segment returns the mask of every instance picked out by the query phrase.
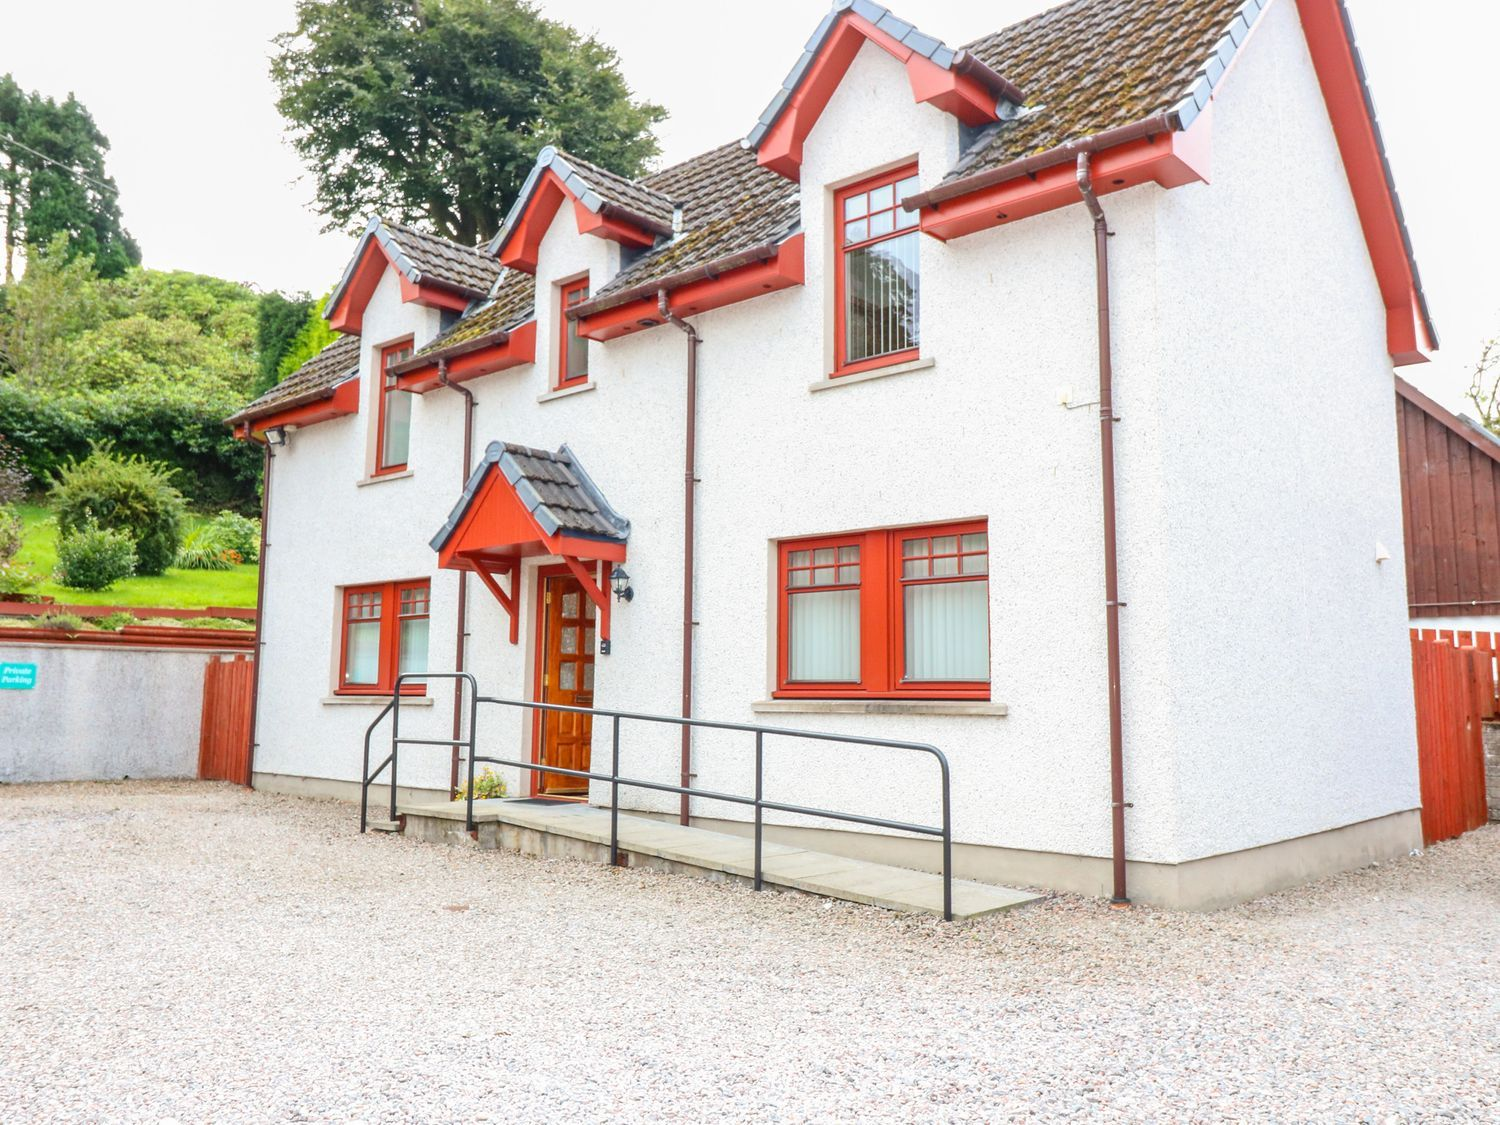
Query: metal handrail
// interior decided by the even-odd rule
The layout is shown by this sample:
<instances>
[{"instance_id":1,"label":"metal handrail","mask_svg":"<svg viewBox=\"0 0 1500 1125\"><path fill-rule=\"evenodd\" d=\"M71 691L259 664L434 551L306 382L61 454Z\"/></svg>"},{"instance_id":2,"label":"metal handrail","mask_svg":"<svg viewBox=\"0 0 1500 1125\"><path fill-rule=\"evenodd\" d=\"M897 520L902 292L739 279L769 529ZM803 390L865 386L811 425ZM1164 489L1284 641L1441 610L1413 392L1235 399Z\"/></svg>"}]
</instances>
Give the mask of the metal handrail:
<instances>
[{"instance_id":1,"label":"metal handrail","mask_svg":"<svg viewBox=\"0 0 1500 1125\"><path fill-rule=\"evenodd\" d=\"M944 753L931 744L785 728L479 696L474 678L470 673L410 673L397 676L393 697L367 729L365 743L365 775L362 793L361 828L364 832L368 787L388 763L391 768L391 821L396 819L396 774L399 745L465 745L468 749L465 825L469 833L477 829L473 816L475 763L479 762L609 783L611 787L611 864L619 865L618 828L620 787L636 788L754 807L754 890L763 890L763 839L765 810L870 826L941 838L942 850L943 918L952 921L952 830L950 766ZM764 752L766 736L793 738L847 745L914 751L932 756L939 763L942 813L941 826L919 824L769 800L764 797ZM754 734L755 792L753 797L622 776L620 772L620 728L624 721ZM572 713L611 720L611 768L608 774L477 754L475 743L478 709L480 703L552 713ZM402 738L399 733L401 685L408 681L463 678L470 686L468 738L459 740ZM370 736L388 711L392 716L392 750L372 774L369 770Z\"/></svg>"},{"instance_id":2,"label":"metal handrail","mask_svg":"<svg viewBox=\"0 0 1500 1125\"><path fill-rule=\"evenodd\" d=\"M399 746L403 744L437 745L467 747L471 763L475 752L475 729L478 695L477 681L470 672L448 673L405 673L397 676L391 698L368 726L364 738L364 752L362 773L360 831L366 833L368 818L368 792L372 783L386 767L390 767L390 783L389 818L393 823L397 818L397 775ZM399 737L399 703L402 696L401 688L406 682L441 680L463 680L468 684L470 697L468 732L467 739L420 739ZM392 716L391 751L372 772L370 766L371 740L375 730L388 713ZM471 808L473 773L471 765L469 781ZM469 828L473 827L471 814Z\"/></svg>"}]
</instances>

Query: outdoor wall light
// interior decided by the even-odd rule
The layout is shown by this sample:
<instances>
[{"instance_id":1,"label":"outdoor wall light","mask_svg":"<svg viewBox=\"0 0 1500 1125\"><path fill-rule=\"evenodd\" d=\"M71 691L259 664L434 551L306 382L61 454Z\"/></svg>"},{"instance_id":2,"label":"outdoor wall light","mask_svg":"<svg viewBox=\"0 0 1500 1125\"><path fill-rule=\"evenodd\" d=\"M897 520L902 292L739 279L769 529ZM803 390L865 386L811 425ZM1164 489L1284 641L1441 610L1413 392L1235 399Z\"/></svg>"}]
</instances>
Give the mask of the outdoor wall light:
<instances>
[{"instance_id":1,"label":"outdoor wall light","mask_svg":"<svg viewBox=\"0 0 1500 1125\"><path fill-rule=\"evenodd\" d=\"M617 601L629 602L633 600L634 592L629 583L631 578L624 569L617 565L611 573L610 578Z\"/></svg>"},{"instance_id":2,"label":"outdoor wall light","mask_svg":"<svg viewBox=\"0 0 1500 1125\"><path fill-rule=\"evenodd\" d=\"M287 434L285 428L281 426L268 428L264 433L267 444L273 447L285 447Z\"/></svg>"}]
</instances>

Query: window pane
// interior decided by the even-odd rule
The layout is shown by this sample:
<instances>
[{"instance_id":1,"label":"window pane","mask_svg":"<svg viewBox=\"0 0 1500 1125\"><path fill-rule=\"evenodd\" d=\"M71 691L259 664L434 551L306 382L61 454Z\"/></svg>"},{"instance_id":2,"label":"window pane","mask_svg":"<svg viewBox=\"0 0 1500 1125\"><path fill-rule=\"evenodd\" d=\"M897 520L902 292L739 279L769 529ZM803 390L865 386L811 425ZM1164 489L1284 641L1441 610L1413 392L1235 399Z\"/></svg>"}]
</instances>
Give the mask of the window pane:
<instances>
[{"instance_id":1,"label":"window pane","mask_svg":"<svg viewBox=\"0 0 1500 1125\"><path fill-rule=\"evenodd\" d=\"M845 254L845 360L850 363L885 354L916 348L919 343L918 297L919 293L918 242L920 235L913 231Z\"/></svg>"},{"instance_id":2,"label":"window pane","mask_svg":"<svg viewBox=\"0 0 1500 1125\"><path fill-rule=\"evenodd\" d=\"M566 627L561 630L560 641L560 651L564 654L572 655L578 653L578 627Z\"/></svg>"},{"instance_id":3,"label":"window pane","mask_svg":"<svg viewBox=\"0 0 1500 1125\"><path fill-rule=\"evenodd\" d=\"M854 562L858 562L859 558L859 547L851 545L838 548L838 559L840 563Z\"/></svg>"},{"instance_id":4,"label":"window pane","mask_svg":"<svg viewBox=\"0 0 1500 1125\"><path fill-rule=\"evenodd\" d=\"M951 554L957 552L957 538L953 536L942 536L932 539L932 554Z\"/></svg>"},{"instance_id":5,"label":"window pane","mask_svg":"<svg viewBox=\"0 0 1500 1125\"><path fill-rule=\"evenodd\" d=\"M821 548L814 551L813 556L813 560L816 565L823 566L835 562L835 553L833 548Z\"/></svg>"},{"instance_id":6,"label":"window pane","mask_svg":"<svg viewBox=\"0 0 1500 1125\"><path fill-rule=\"evenodd\" d=\"M912 586L904 589L905 657L905 678L910 681L964 681L987 682L989 678L988 625L988 584L984 581L963 581Z\"/></svg>"},{"instance_id":7,"label":"window pane","mask_svg":"<svg viewBox=\"0 0 1500 1125\"><path fill-rule=\"evenodd\" d=\"M426 616L401 620L399 628L399 642L398 671L403 674L410 673L425 673L428 669L428 650L429 620Z\"/></svg>"},{"instance_id":8,"label":"window pane","mask_svg":"<svg viewBox=\"0 0 1500 1125\"><path fill-rule=\"evenodd\" d=\"M799 570L791 570L788 574L788 585L793 588L804 587L810 584L811 574L809 570L801 569Z\"/></svg>"},{"instance_id":9,"label":"window pane","mask_svg":"<svg viewBox=\"0 0 1500 1125\"><path fill-rule=\"evenodd\" d=\"M561 612L563 617L568 618L577 618L579 611L579 595L576 593L567 593L562 596Z\"/></svg>"},{"instance_id":10,"label":"window pane","mask_svg":"<svg viewBox=\"0 0 1500 1125\"><path fill-rule=\"evenodd\" d=\"M567 360L564 376L566 380L583 379L588 374L588 339L577 335L577 321L570 321L568 327Z\"/></svg>"},{"instance_id":11,"label":"window pane","mask_svg":"<svg viewBox=\"0 0 1500 1125\"><path fill-rule=\"evenodd\" d=\"M411 409L411 393L403 391L390 391L385 393L384 432L382 442L381 468L403 465L408 462Z\"/></svg>"},{"instance_id":12,"label":"window pane","mask_svg":"<svg viewBox=\"0 0 1500 1125\"><path fill-rule=\"evenodd\" d=\"M903 541L903 557L908 557L926 556L930 551L929 540L925 539L907 539Z\"/></svg>"},{"instance_id":13,"label":"window pane","mask_svg":"<svg viewBox=\"0 0 1500 1125\"><path fill-rule=\"evenodd\" d=\"M962 550L966 552L987 550L987 533L982 532L978 533L971 533L963 535L961 540Z\"/></svg>"},{"instance_id":14,"label":"window pane","mask_svg":"<svg viewBox=\"0 0 1500 1125\"><path fill-rule=\"evenodd\" d=\"M987 556L983 554L963 555L962 562L962 574L982 574L987 573Z\"/></svg>"},{"instance_id":15,"label":"window pane","mask_svg":"<svg viewBox=\"0 0 1500 1125\"><path fill-rule=\"evenodd\" d=\"M788 677L790 681L815 682L859 682L859 590L837 590L803 593L791 596L788 653Z\"/></svg>"},{"instance_id":16,"label":"window pane","mask_svg":"<svg viewBox=\"0 0 1500 1125\"><path fill-rule=\"evenodd\" d=\"M894 185L889 184L873 189L869 194L871 211L875 212L892 207L894 202Z\"/></svg>"},{"instance_id":17,"label":"window pane","mask_svg":"<svg viewBox=\"0 0 1500 1125\"><path fill-rule=\"evenodd\" d=\"M583 670L583 690L591 693L594 689L594 664L585 664Z\"/></svg>"},{"instance_id":18,"label":"window pane","mask_svg":"<svg viewBox=\"0 0 1500 1125\"><path fill-rule=\"evenodd\" d=\"M811 559L810 552L805 550L789 552L788 559L788 565L792 567L804 567L810 564Z\"/></svg>"},{"instance_id":19,"label":"window pane","mask_svg":"<svg viewBox=\"0 0 1500 1125\"><path fill-rule=\"evenodd\" d=\"M353 621L347 625L344 683L355 685L373 685L379 683L379 658L380 624L378 620Z\"/></svg>"},{"instance_id":20,"label":"window pane","mask_svg":"<svg viewBox=\"0 0 1500 1125\"><path fill-rule=\"evenodd\" d=\"M876 237L891 233L894 228L894 214L890 211L885 211L871 217L869 221L869 237Z\"/></svg>"},{"instance_id":21,"label":"window pane","mask_svg":"<svg viewBox=\"0 0 1500 1125\"><path fill-rule=\"evenodd\" d=\"M847 198L844 203L844 218L849 219L858 219L867 213L868 196L865 192Z\"/></svg>"},{"instance_id":22,"label":"window pane","mask_svg":"<svg viewBox=\"0 0 1500 1125\"><path fill-rule=\"evenodd\" d=\"M566 691L576 690L577 683L576 672L576 665L570 661L563 661L559 667L559 688Z\"/></svg>"},{"instance_id":23,"label":"window pane","mask_svg":"<svg viewBox=\"0 0 1500 1125\"><path fill-rule=\"evenodd\" d=\"M918 191L919 185L918 177L914 175L900 181L896 186L896 198L898 202L903 201L910 195Z\"/></svg>"},{"instance_id":24,"label":"window pane","mask_svg":"<svg viewBox=\"0 0 1500 1125\"><path fill-rule=\"evenodd\" d=\"M929 576L928 565L928 560L924 558L908 559L903 561L902 578L924 578Z\"/></svg>"},{"instance_id":25,"label":"window pane","mask_svg":"<svg viewBox=\"0 0 1500 1125\"><path fill-rule=\"evenodd\" d=\"M868 237L868 222L862 219L856 222L851 222L846 225L844 242L847 244L862 241Z\"/></svg>"},{"instance_id":26,"label":"window pane","mask_svg":"<svg viewBox=\"0 0 1500 1125\"><path fill-rule=\"evenodd\" d=\"M897 229L907 229L917 227L920 221L920 214L916 211L909 211L898 209L895 213L895 224Z\"/></svg>"},{"instance_id":27,"label":"window pane","mask_svg":"<svg viewBox=\"0 0 1500 1125\"><path fill-rule=\"evenodd\" d=\"M956 576L959 571L959 559L955 556L932 558L932 575L938 577Z\"/></svg>"},{"instance_id":28,"label":"window pane","mask_svg":"<svg viewBox=\"0 0 1500 1125\"><path fill-rule=\"evenodd\" d=\"M856 564L839 566L838 571L837 582L840 584L852 584L860 582L860 567Z\"/></svg>"}]
</instances>

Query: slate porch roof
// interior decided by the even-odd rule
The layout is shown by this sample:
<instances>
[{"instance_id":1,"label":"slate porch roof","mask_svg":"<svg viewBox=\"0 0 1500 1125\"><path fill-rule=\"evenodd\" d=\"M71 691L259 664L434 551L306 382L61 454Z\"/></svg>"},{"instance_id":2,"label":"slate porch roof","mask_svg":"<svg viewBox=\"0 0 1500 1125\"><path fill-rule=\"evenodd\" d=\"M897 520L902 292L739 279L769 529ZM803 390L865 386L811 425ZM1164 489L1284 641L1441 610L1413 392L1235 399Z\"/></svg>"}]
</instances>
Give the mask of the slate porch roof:
<instances>
[{"instance_id":1,"label":"slate porch roof","mask_svg":"<svg viewBox=\"0 0 1500 1125\"><path fill-rule=\"evenodd\" d=\"M283 380L226 420L230 425L255 419L273 412L329 397L337 385L358 373L360 342L358 336L340 336Z\"/></svg>"},{"instance_id":2,"label":"slate porch roof","mask_svg":"<svg viewBox=\"0 0 1500 1125\"><path fill-rule=\"evenodd\" d=\"M631 523L612 508L566 443L555 453L496 440L488 445L481 461L471 475L449 517L429 545L440 551L462 522L491 468L496 467L545 533L551 535L563 532L574 536L620 542L627 541Z\"/></svg>"}]
</instances>

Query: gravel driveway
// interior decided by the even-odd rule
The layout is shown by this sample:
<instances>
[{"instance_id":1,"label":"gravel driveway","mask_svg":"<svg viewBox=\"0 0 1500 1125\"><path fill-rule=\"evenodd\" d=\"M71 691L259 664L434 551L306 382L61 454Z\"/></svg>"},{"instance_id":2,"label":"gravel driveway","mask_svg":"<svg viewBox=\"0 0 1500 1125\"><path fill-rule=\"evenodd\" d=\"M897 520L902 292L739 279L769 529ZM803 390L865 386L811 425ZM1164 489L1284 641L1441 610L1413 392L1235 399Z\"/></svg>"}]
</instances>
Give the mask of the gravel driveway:
<instances>
[{"instance_id":1,"label":"gravel driveway","mask_svg":"<svg viewBox=\"0 0 1500 1125\"><path fill-rule=\"evenodd\" d=\"M1111 910L1066 896L996 918L958 925L670 876L427 845L376 835L360 838L349 806L265 796L207 782L0 787L0 1119L105 1120L972 1120L1019 1117L1366 1119L1500 1116L1500 831L1492 827L1415 857L1210 915Z\"/></svg>"}]
</instances>

